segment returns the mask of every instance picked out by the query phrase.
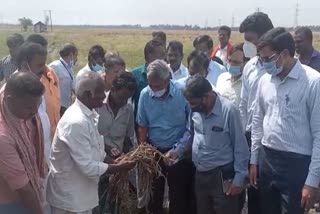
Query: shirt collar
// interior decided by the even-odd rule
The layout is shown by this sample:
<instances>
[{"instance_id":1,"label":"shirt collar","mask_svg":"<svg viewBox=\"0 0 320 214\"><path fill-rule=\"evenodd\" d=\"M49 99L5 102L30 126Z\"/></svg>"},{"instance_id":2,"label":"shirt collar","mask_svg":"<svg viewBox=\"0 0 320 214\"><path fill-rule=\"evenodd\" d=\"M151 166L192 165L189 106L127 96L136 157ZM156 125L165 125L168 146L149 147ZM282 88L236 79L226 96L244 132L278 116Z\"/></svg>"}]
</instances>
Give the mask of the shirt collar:
<instances>
[{"instance_id":1,"label":"shirt collar","mask_svg":"<svg viewBox=\"0 0 320 214\"><path fill-rule=\"evenodd\" d=\"M170 69L171 69L173 73L180 72L181 73L183 69L183 66L182 61L178 69L179 70L173 71L171 68L169 63L168 65Z\"/></svg>"},{"instance_id":2,"label":"shirt collar","mask_svg":"<svg viewBox=\"0 0 320 214\"><path fill-rule=\"evenodd\" d=\"M104 101L103 102L103 103L108 104L109 102L109 100L110 90L106 92L105 93L106 97Z\"/></svg>"},{"instance_id":3,"label":"shirt collar","mask_svg":"<svg viewBox=\"0 0 320 214\"><path fill-rule=\"evenodd\" d=\"M315 49L313 49L313 53L312 54L311 59L316 57L320 57L320 52Z\"/></svg>"},{"instance_id":4,"label":"shirt collar","mask_svg":"<svg viewBox=\"0 0 320 214\"><path fill-rule=\"evenodd\" d=\"M145 63L142 68L142 74L143 72L146 76L147 72L147 67Z\"/></svg>"},{"instance_id":5,"label":"shirt collar","mask_svg":"<svg viewBox=\"0 0 320 214\"><path fill-rule=\"evenodd\" d=\"M212 114L216 116L221 115L222 113L222 106L220 98L218 94L216 94L216 100L211 112L208 116L210 116Z\"/></svg>"},{"instance_id":6,"label":"shirt collar","mask_svg":"<svg viewBox=\"0 0 320 214\"><path fill-rule=\"evenodd\" d=\"M76 98L75 103L81 110L85 115L91 118L94 118L95 119L99 117L99 116L95 110L93 109L92 111L79 100L77 99Z\"/></svg>"},{"instance_id":7,"label":"shirt collar","mask_svg":"<svg viewBox=\"0 0 320 214\"><path fill-rule=\"evenodd\" d=\"M299 78L299 75L301 71L302 67L302 66L299 60L297 60L294 66L287 76L288 78L297 79Z\"/></svg>"},{"instance_id":8,"label":"shirt collar","mask_svg":"<svg viewBox=\"0 0 320 214\"><path fill-rule=\"evenodd\" d=\"M228 47L229 43L223 48L221 48L221 44L219 42L219 49L221 50L225 50L226 51Z\"/></svg>"},{"instance_id":9,"label":"shirt collar","mask_svg":"<svg viewBox=\"0 0 320 214\"><path fill-rule=\"evenodd\" d=\"M61 63L62 61L67 67L68 63L61 57L60 58Z\"/></svg>"},{"instance_id":10,"label":"shirt collar","mask_svg":"<svg viewBox=\"0 0 320 214\"><path fill-rule=\"evenodd\" d=\"M87 63L85 67L85 69L89 71L93 71L91 68L88 63Z\"/></svg>"}]
</instances>

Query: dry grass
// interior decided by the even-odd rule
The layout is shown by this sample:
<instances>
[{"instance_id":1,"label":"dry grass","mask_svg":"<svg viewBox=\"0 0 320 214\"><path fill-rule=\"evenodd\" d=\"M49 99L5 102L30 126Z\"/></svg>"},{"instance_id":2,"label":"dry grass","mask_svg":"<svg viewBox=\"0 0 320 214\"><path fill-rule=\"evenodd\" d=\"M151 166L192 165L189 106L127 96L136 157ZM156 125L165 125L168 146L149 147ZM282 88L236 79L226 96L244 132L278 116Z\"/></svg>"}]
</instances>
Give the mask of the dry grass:
<instances>
[{"instance_id":1,"label":"dry grass","mask_svg":"<svg viewBox=\"0 0 320 214\"><path fill-rule=\"evenodd\" d=\"M114 203L119 204L120 213L134 213L138 205L138 201L144 200L144 204L147 204L151 198L152 194L152 184L154 179L163 176L161 170L160 166L159 161L164 158L163 154L159 152L156 148L146 143L144 143L139 145L136 149L120 157L115 161L121 163L127 161L132 161L136 162L137 168L137 194L130 188L129 173L125 172L116 173L110 177L110 182L108 194L111 199Z\"/></svg>"}]
</instances>

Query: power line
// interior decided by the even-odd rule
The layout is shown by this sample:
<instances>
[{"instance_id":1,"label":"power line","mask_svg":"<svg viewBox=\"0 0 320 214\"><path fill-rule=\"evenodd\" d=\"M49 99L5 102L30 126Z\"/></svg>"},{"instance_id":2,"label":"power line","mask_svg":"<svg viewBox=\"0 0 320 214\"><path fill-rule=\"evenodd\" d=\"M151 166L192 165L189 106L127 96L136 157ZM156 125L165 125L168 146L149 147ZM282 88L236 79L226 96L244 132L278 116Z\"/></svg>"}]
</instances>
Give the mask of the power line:
<instances>
[{"instance_id":1,"label":"power line","mask_svg":"<svg viewBox=\"0 0 320 214\"><path fill-rule=\"evenodd\" d=\"M299 14L300 10L298 0L297 2L295 12L294 23L294 27L297 27L299 23L298 22Z\"/></svg>"}]
</instances>

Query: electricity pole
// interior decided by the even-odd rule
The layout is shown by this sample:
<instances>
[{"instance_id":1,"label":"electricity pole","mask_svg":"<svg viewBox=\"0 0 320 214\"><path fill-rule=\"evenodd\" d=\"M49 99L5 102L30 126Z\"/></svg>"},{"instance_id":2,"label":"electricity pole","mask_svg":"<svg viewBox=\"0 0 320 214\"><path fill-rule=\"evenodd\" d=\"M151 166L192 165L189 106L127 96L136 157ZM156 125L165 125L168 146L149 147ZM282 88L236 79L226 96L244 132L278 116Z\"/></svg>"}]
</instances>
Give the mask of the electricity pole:
<instances>
[{"instance_id":1,"label":"electricity pole","mask_svg":"<svg viewBox=\"0 0 320 214\"><path fill-rule=\"evenodd\" d=\"M50 20L51 32L53 31L52 18L51 12L53 11L49 10L48 9Z\"/></svg>"}]
</instances>

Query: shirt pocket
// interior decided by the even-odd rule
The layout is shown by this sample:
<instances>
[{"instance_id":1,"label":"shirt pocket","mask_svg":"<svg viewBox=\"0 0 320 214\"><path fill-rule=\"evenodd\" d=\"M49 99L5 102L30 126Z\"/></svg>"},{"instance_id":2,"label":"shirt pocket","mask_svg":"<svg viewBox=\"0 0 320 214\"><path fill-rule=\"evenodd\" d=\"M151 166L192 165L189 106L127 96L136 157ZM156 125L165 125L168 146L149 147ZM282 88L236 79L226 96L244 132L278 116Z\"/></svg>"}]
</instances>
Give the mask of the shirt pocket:
<instances>
[{"instance_id":1,"label":"shirt pocket","mask_svg":"<svg viewBox=\"0 0 320 214\"><path fill-rule=\"evenodd\" d=\"M215 125L210 128L211 129L206 131L206 145L204 145L210 149L216 150L220 150L223 149L226 145L226 143L230 141L230 139L229 130L226 128L222 126L218 125Z\"/></svg>"},{"instance_id":2,"label":"shirt pocket","mask_svg":"<svg viewBox=\"0 0 320 214\"><path fill-rule=\"evenodd\" d=\"M305 108L302 106L306 105L305 99L302 95L298 95L300 94L294 96L291 94L287 94L278 99L279 100L280 114L283 119L288 119L292 120L297 119L297 115L301 115L301 110Z\"/></svg>"}]
</instances>

